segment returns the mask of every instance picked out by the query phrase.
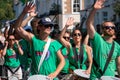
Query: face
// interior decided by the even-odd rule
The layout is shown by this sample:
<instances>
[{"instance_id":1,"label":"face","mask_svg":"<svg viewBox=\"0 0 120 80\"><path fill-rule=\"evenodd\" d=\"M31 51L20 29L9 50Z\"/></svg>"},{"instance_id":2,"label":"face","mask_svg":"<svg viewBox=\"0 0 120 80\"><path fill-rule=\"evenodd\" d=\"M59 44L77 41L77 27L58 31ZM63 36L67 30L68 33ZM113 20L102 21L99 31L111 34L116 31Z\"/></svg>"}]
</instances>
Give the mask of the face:
<instances>
[{"instance_id":1,"label":"face","mask_svg":"<svg viewBox=\"0 0 120 80\"><path fill-rule=\"evenodd\" d=\"M53 26L47 25L38 25L38 30L42 32L40 33L44 33L49 35L51 33L52 27Z\"/></svg>"},{"instance_id":2,"label":"face","mask_svg":"<svg viewBox=\"0 0 120 80\"><path fill-rule=\"evenodd\" d=\"M115 25L111 22L105 22L102 28L103 28L103 32L104 36L110 36L111 37L115 35Z\"/></svg>"},{"instance_id":3,"label":"face","mask_svg":"<svg viewBox=\"0 0 120 80\"><path fill-rule=\"evenodd\" d=\"M12 35L10 35L8 39L9 45L14 45L15 41L15 37Z\"/></svg>"},{"instance_id":4,"label":"face","mask_svg":"<svg viewBox=\"0 0 120 80\"><path fill-rule=\"evenodd\" d=\"M70 41L70 34L66 32L63 37L66 41Z\"/></svg>"},{"instance_id":5,"label":"face","mask_svg":"<svg viewBox=\"0 0 120 80\"><path fill-rule=\"evenodd\" d=\"M75 30L73 33L73 38L74 42L80 42L82 38L81 33L79 30Z\"/></svg>"}]
</instances>

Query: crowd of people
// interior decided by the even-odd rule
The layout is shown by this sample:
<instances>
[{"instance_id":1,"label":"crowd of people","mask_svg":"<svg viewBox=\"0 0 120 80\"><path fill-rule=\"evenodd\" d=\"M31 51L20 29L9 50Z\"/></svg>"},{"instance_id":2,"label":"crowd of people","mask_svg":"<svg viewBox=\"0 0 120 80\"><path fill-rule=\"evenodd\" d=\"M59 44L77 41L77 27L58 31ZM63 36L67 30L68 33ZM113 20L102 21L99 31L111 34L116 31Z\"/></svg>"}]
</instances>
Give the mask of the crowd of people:
<instances>
[{"instance_id":1,"label":"crowd of people","mask_svg":"<svg viewBox=\"0 0 120 80\"><path fill-rule=\"evenodd\" d=\"M67 28L74 24L74 19L75 18L71 17L68 18L64 27L60 32L56 32L59 34L52 33L55 34L51 36L51 32L53 28L55 25L51 20L49 17L38 18L34 17L37 16L35 4L31 3L27 4L26 5L23 10L19 17L16 19L14 23L11 23L10 28L4 30L4 34L1 33L0 36L0 80L13 80L11 79L14 75L19 80L26 80L30 78L32 76L38 75L42 75L47 76L47 78L55 80L81 80L81 78L76 74L74 72L76 69L81 70L83 70L83 74L90 75L89 80L97 80L101 78L103 76L111 76L115 77L117 71L117 77L120 77L120 45L114 40L115 38L115 25L113 22L109 21L105 21L102 25L102 34L98 34L94 27L94 18L96 11L102 8L105 1L106 0L97 0L86 21L87 33L82 33L78 27L75 27L72 32L72 34ZM31 24L32 30L28 29L24 29L25 25L32 19ZM27 13L28 14L30 15L26 17ZM41 80L43 79L38 79Z\"/></svg>"}]
</instances>

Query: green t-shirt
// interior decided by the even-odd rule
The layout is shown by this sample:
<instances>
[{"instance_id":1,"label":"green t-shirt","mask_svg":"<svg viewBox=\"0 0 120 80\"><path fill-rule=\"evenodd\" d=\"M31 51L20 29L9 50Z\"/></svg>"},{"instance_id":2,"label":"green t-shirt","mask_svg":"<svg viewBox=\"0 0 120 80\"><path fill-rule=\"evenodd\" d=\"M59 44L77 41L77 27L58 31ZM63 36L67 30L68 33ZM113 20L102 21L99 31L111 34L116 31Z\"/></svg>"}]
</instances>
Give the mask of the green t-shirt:
<instances>
[{"instance_id":1,"label":"green t-shirt","mask_svg":"<svg viewBox=\"0 0 120 80\"><path fill-rule=\"evenodd\" d=\"M70 49L69 53L67 52L67 48L63 46L61 50L63 55L65 59L65 65L62 70L61 72L66 73L70 72L69 71L70 62L73 58L74 54L73 56L73 51L71 46Z\"/></svg>"},{"instance_id":2,"label":"green t-shirt","mask_svg":"<svg viewBox=\"0 0 120 80\"><path fill-rule=\"evenodd\" d=\"M34 36L32 39L32 45L31 50L32 48L31 52L32 50L32 57L31 55L32 61L32 67L31 71L32 75L37 74L37 73L40 74L45 75L49 75L49 74L54 72L56 70L57 66L57 57L58 59L57 55L58 49L59 51L62 46L59 42L55 40L51 41L50 45L45 58L41 66L39 72L38 70L38 66L41 58L42 52L43 54L44 47L46 43L45 41L38 39Z\"/></svg>"},{"instance_id":3,"label":"green t-shirt","mask_svg":"<svg viewBox=\"0 0 120 80\"><path fill-rule=\"evenodd\" d=\"M18 68L16 67L20 66L20 62L18 56L16 56L20 53L16 53L16 51L12 49L8 48L6 52L5 58L5 62L4 65L14 68Z\"/></svg>"},{"instance_id":4,"label":"green t-shirt","mask_svg":"<svg viewBox=\"0 0 120 80\"><path fill-rule=\"evenodd\" d=\"M108 57L109 51L111 50L112 44L113 43L109 43L107 42L96 32L93 39L91 40L92 44L93 52L93 56L98 65L100 66L101 70L105 69L104 68L104 66ZM115 76L116 64L115 58L116 59L119 55L120 57L120 48L119 44L114 41L115 43L114 51L112 57L108 66L104 74L104 76ZM95 78L99 78L102 76L100 74L97 70L97 69L94 65L93 63L90 77L91 80L95 80Z\"/></svg>"},{"instance_id":5,"label":"green t-shirt","mask_svg":"<svg viewBox=\"0 0 120 80\"><path fill-rule=\"evenodd\" d=\"M80 69L86 70L87 68L85 62L87 61L87 57L86 46L84 45L82 45L83 51L83 59L81 64L80 61L81 60L75 60L79 58L76 57L79 57L77 56L81 54L78 49L79 48L75 48L76 51L73 50L74 52L74 63L70 64L70 68L73 70L78 69L82 68ZM78 55L75 56L76 53ZM73 49L74 49L74 48L73 47Z\"/></svg>"}]
</instances>

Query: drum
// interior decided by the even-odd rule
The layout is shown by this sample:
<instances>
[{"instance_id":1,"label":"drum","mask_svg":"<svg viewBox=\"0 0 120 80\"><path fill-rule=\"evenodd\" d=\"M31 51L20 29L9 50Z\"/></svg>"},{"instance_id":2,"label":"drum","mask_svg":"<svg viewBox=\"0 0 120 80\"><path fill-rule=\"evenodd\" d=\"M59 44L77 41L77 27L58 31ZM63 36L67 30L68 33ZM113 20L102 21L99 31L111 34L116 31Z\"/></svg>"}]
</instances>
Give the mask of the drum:
<instances>
[{"instance_id":1,"label":"drum","mask_svg":"<svg viewBox=\"0 0 120 80\"><path fill-rule=\"evenodd\" d=\"M53 80L44 75L33 75L29 77L28 80Z\"/></svg>"},{"instance_id":2,"label":"drum","mask_svg":"<svg viewBox=\"0 0 120 80\"><path fill-rule=\"evenodd\" d=\"M120 78L119 78L112 76L102 76L100 80L120 80Z\"/></svg>"},{"instance_id":3,"label":"drum","mask_svg":"<svg viewBox=\"0 0 120 80\"><path fill-rule=\"evenodd\" d=\"M14 76L11 76L7 79L10 80L18 80L18 78Z\"/></svg>"},{"instance_id":4,"label":"drum","mask_svg":"<svg viewBox=\"0 0 120 80\"><path fill-rule=\"evenodd\" d=\"M86 70L77 69L75 71L74 69L74 74L79 77L78 78L77 80L88 80L90 76L90 74L84 74L86 73L82 72Z\"/></svg>"}]
</instances>

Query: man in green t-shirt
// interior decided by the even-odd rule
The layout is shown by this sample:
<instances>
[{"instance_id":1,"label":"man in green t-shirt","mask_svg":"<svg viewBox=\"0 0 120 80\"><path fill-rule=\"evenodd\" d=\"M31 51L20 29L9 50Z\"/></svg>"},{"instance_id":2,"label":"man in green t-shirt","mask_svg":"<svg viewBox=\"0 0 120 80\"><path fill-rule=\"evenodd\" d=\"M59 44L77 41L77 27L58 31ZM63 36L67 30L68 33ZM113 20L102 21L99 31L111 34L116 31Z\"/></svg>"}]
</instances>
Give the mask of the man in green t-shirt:
<instances>
[{"instance_id":1,"label":"man in green t-shirt","mask_svg":"<svg viewBox=\"0 0 120 80\"><path fill-rule=\"evenodd\" d=\"M97 32L96 32L93 24L94 20L94 18L96 11L102 8L105 1L106 0L97 0L95 4L94 3L94 7L90 13L90 14L87 20L87 27L88 33L90 37L92 42L93 54L93 58L96 62L99 67L96 66L95 62L93 62L92 67L90 78L90 80L95 80L97 78L101 78L101 76L115 76L115 71L117 66L118 73L120 76L120 48L119 44L114 41L115 33L115 27L114 23L110 21L106 21L102 24L103 36L102 38ZM104 69L105 64L112 46L112 45L113 41L115 45L114 49L113 54L107 68L103 74L101 74L100 70L99 70L100 68L102 72Z\"/></svg>"},{"instance_id":2,"label":"man in green t-shirt","mask_svg":"<svg viewBox=\"0 0 120 80\"><path fill-rule=\"evenodd\" d=\"M51 20L51 19L47 17L41 18L39 22L38 23L37 29L38 33L38 36L35 35L31 33L27 32L22 28L23 26L21 25L24 18L27 13L29 12L29 14L35 14L35 5L34 5L31 3L30 3L26 5L21 14L16 21L15 25L14 26L14 27L19 34L23 38L27 40L31 45L31 52L32 64L31 68L32 66L31 73L32 75L39 74L45 75L49 77L50 78L54 79L57 76L64 66L65 62L63 55L62 56L60 48L63 46L57 41L52 39L51 40L50 45L48 49L47 53L43 62L41 66L40 65L40 70L38 70L39 67L38 66L40 62L41 57L43 53L44 48L46 47L45 45L49 38L50 38L49 36L51 32L52 28L54 25L54 24ZM57 66L57 61L59 58L59 62L60 61L58 65Z\"/></svg>"}]
</instances>

